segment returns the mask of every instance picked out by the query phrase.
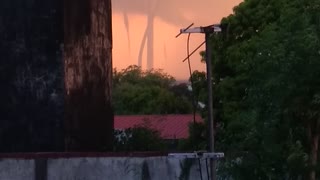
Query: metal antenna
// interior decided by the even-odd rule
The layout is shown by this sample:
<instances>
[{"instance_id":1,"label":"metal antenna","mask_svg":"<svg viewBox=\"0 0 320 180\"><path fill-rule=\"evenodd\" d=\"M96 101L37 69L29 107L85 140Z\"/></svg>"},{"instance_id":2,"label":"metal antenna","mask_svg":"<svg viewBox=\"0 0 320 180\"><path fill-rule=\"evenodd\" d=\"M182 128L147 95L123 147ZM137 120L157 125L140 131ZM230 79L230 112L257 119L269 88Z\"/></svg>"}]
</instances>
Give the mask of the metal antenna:
<instances>
[{"instance_id":1,"label":"metal antenna","mask_svg":"<svg viewBox=\"0 0 320 180\"><path fill-rule=\"evenodd\" d=\"M182 62L186 62L184 61L188 60L189 56L190 57L199 49L207 42L205 41L203 41L200 45L191 52Z\"/></svg>"},{"instance_id":2,"label":"metal antenna","mask_svg":"<svg viewBox=\"0 0 320 180\"><path fill-rule=\"evenodd\" d=\"M184 29L186 30L190 28L195 24L193 23L192 23L186 28ZM176 38L178 38L183 32L180 31L180 33L176 35Z\"/></svg>"}]
</instances>

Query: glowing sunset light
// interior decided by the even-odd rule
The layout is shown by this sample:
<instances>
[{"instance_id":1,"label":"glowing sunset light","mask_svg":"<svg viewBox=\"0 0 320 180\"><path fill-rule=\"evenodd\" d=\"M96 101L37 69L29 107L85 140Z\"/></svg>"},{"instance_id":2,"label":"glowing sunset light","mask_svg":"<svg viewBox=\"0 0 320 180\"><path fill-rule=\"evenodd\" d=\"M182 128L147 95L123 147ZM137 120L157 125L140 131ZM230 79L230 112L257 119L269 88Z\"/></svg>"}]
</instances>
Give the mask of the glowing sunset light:
<instances>
[{"instance_id":1,"label":"glowing sunset light","mask_svg":"<svg viewBox=\"0 0 320 180\"><path fill-rule=\"evenodd\" d=\"M181 28L185 27L192 23L196 26L202 26L220 22L221 18L232 13L232 8L241 2L241 0L202 0L200 1L188 0L113 0L113 68L122 69L134 64L138 66L139 52L143 50L142 58L140 59L142 68L144 69L151 66L156 69L164 69L164 71L178 79L188 79L189 76L187 63L181 62L186 56L186 36L181 36L176 39L175 36ZM205 70L205 65L201 63L199 53L197 53L191 57L193 70ZM204 35L192 35L191 38L190 48L191 50L198 46L204 39ZM149 29L147 27L148 21L150 24L150 5L153 10L152 14L154 15L152 20L153 28ZM149 39L143 44L142 40L145 33L147 33ZM152 61L152 64L147 66L147 55L148 57L148 62ZM147 20L149 15L149 21ZM199 49L203 50L204 48Z\"/></svg>"}]
</instances>

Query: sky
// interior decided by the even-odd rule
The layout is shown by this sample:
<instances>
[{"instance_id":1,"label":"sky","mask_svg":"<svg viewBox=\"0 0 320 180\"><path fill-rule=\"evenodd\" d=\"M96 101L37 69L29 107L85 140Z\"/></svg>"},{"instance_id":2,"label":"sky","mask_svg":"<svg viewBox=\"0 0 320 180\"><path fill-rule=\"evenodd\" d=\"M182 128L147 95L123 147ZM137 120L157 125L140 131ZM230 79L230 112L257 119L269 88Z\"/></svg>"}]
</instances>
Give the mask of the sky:
<instances>
[{"instance_id":1,"label":"sky","mask_svg":"<svg viewBox=\"0 0 320 180\"><path fill-rule=\"evenodd\" d=\"M162 69L167 73L173 76L178 80L183 80L188 79L189 75L188 64L182 61L187 55L187 35L184 34L177 38L174 37L179 33L180 29L186 27L194 22L194 27L199 26L206 26L212 24L219 23L222 18L232 13L232 8L240 3L241 0L178 0L112 0L113 22L113 67L119 70L123 69L131 65L138 65L138 60L139 52L144 33L147 27L147 17L154 13L154 36L153 40L154 60L154 69ZM201 63L199 51L191 57L191 62L192 70L196 70L205 71L205 64ZM190 40L190 52L204 41L204 35L200 34L192 34ZM142 68L146 70L147 52L147 43L143 51L142 62ZM199 50L204 50L204 46Z\"/></svg>"}]
</instances>

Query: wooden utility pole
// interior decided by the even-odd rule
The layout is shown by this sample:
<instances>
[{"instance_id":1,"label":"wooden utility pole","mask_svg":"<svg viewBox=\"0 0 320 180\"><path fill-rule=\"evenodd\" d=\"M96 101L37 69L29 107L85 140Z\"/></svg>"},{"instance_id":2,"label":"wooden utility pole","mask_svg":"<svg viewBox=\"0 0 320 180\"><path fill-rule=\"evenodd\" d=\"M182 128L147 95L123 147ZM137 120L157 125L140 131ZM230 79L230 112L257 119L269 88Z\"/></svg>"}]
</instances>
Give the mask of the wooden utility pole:
<instances>
[{"instance_id":1,"label":"wooden utility pole","mask_svg":"<svg viewBox=\"0 0 320 180\"><path fill-rule=\"evenodd\" d=\"M221 32L221 28L219 23L219 25L212 25L204 27L200 27L190 28L192 25L185 29L181 29L180 34L176 35L178 36L183 33L203 33L205 34L206 54L206 67L207 79L208 99L208 103L207 107L208 111L208 128L209 136L208 134L209 153L212 153L213 157L215 155L214 152L215 152L214 147L214 122L213 105L213 101L212 74L212 62L211 53L212 49L209 42L211 34L215 33L216 32ZM210 168L211 180L215 180L216 178L216 164L215 162L216 158L214 158L210 157Z\"/></svg>"},{"instance_id":2,"label":"wooden utility pole","mask_svg":"<svg viewBox=\"0 0 320 180\"><path fill-rule=\"evenodd\" d=\"M113 136L113 116L111 104L112 70L112 34L111 11L111 0L64 0L64 52L63 56L64 62L65 84L65 95L66 115L65 128L66 132L65 139L65 147L67 151L99 151L112 150Z\"/></svg>"},{"instance_id":3,"label":"wooden utility pole","mask_svg":"<svg viewBox=\"0 0 320 180\"><path fill-rule=\"evenodd\" d=\"M211 47L209 42L211 33L213 32L205 32L206 50L206 67L207 79L208 99L208 120L209 140L209 152L214 152L214 123L213 104L213 92L212 83L213 85L212 78L212 71L211 52ZM216 180L216 164L214 159L210 159L210 166L211 180Z\"/></svg>"}]
</instances>

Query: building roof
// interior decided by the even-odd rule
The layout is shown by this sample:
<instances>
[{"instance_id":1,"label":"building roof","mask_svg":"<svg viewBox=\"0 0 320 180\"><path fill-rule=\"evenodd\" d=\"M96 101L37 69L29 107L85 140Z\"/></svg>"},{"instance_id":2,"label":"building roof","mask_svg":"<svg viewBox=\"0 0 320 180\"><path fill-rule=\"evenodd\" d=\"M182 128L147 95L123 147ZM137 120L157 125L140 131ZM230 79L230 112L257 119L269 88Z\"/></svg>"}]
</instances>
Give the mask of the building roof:
<instances>
[{"instance_id":1,"label":"building roof","mask_svg":"<svg viewBox=\"0 0 320 180\"><path fill-rule=\"evenodd\" d=\"M175 114L173 115L116 115L114 121L114 128L118 130L121 130L135 127L136 126L145 126L158 130L160 133L162 138L167 139L184 139L188 138L189 132L189 128L188 130L189 123L193 123L193 114ZM196 122L202 122L201 117L200 115L196 115Z\"/></svg>"}]
</instances>

